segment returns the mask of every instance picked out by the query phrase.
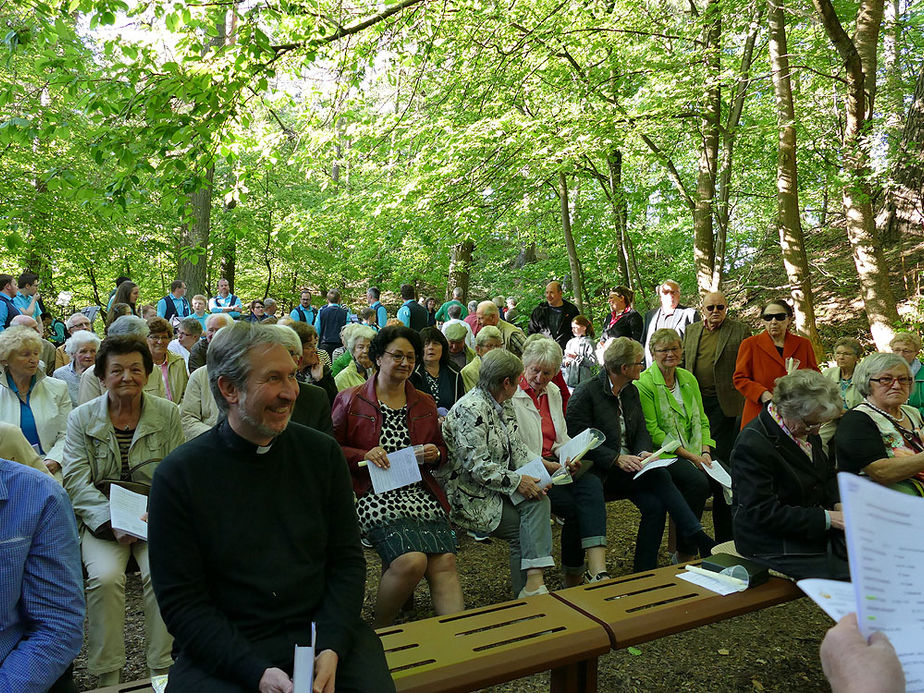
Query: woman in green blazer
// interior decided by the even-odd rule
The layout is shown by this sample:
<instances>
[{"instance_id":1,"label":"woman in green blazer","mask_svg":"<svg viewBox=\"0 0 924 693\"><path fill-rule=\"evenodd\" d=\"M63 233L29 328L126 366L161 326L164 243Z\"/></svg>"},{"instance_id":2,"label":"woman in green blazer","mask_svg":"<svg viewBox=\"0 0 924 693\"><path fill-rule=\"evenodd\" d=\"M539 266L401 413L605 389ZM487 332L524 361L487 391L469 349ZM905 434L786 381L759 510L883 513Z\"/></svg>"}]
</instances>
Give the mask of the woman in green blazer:
<instances>
[{"instance_id":1,"label":"woman in green blazer","mask_svg":"<svg viewBox=\"0 0 924 693\"><path fill-rule=\"evenodd\" d=\"M699 385L691 372L679 367L683 355L681 337L674 329L660 329L651 336L650 345L654 362L641 375L636 383L648 431L655 447L662 447L668 440L673 442L667 449L678 457L678 461L667 468L674 482L684 496L697 518L701 517L707 498L713 495L713 513L731 514L721 486L711 478L703 469L719 463L711 457L715 441L711 438L709 422L704 409ZM678 541L677 560L692 560L696 549ZM728 541L732 536L716 537L716 541Z\"/></svg>"}]
</instances>

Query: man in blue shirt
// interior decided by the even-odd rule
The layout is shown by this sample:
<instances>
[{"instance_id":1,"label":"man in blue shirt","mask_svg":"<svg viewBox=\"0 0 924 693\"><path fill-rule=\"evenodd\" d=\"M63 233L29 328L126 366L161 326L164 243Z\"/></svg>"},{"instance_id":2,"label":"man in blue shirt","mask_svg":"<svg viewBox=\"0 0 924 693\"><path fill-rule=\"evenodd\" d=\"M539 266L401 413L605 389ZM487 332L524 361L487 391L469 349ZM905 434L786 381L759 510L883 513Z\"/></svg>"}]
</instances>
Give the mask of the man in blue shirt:
<instances>
[{"instance_id":1,"label":"man in blue shirt","mask_svg":"<svg viewBox=\"0 0 924 693\"><path fill-rule=\"evenodd\" d=\"M40 303L40 295L38 294L39 278L37 274L29 271L25 271L19 277L17 281L18 291L13 299L13 303L21 314L32 316L39 323L42 310Z\"/></svg>"},{"instance_id":2,"label":"man in blue shirt","mask_svg":"<svg viewBox=\"0 0 924 693\"><path fill-rule=\"evenodd\" d=\"M210 299L208 307L211 314L222 313L227 313L233 319L239 318L243 309L242 303L239 298L230 292L230 285L228 279L222 278L217 282L218 291L218 295Z\"/></svg>"},{"instance_id":3,"label":"man in blue shirt","mask_svg":"<svg viewBox=\"0 0 924 693\"><path fill-rule=\"evenodd\" d=\"M13 300L17 293L17 286L16 282L12 276L8 274L0 274L0 332L9 327L13 318L20 314L19 310L15 305Z\"/></svg>"},{"instance_id":4,"label":"man in blue shirt","mask_svg":"<svg viewBox=\"0 0 924 693\"><path fill-rule=\"evenodd\" d=\"M300 297L300 304L292 310L289 317L296 321L304 322L310 325L314 325L318 311L311 306L312 295L310 291L306 289L301 292Z\"/></svg>"},{"instance_id":5,"label":"man in blue shirt","mask_svg":"<svg viewBox=\"0 0 924 693\"><path fill-rule=\"evenodd\" d=\"M399 309L397 313L397 318L406 326L418 332L428 325L428 314L427 309L420 305L416 300L416 292L414 286L410 284L402 284L400 291L404 303Z\"/></svg>"},{"instance_id":6,"label":"man in blue shirt","mask_svg":"<svg viewBox=\"0 0 924 693\"><path fill-rule=\"evenodd\" d=\"M328 304L318 310L314 325L319 337L319 348L331 355L334 350L343 345L340 335L342 329L349 319L349 313L340 303L340 291L331 288L327 295Z\"/></svg>"},{"instance_id":7,"label":"man in blue shirt","mask_svg":"<svg viewBox=\"0 0 924 693\"><path fill-rule=\"evenodd\" d=\"M375 311L378 328L381 329L385 327L388 319L386 308L380 303L380 291L377 287L373 286L368 288L366 294L367 302L370 308Z\"/></svg>"},{"instance_id":8,"label":"man in blue shirt","mask_svg":"<svg viewBox=\"0 0 924 693\"><path fill-rule=\"evenodd\" d=\"M0 691L14 691L18 693L43 693L64 685L65 681L59 681L78 653L82 644L85 608L81 562L75 518L67 493L49 475L17 463L0 459L0 630Z\"/></svg>"},{"instance_id":9,"label":"man in blue shirt","mask_svg":"<svg viewBox=\"0 0 924 693\"><path fill-rule=\"evenodd\" d=\"M171 283L170 288L171 293L160 299L157 304L156 311L158 316L173 322L176 317L176 323L192 314L192 310L189 301L185 298L186 288L186 284L181 280L176 280Z\"/></svg>"}]
</instances>

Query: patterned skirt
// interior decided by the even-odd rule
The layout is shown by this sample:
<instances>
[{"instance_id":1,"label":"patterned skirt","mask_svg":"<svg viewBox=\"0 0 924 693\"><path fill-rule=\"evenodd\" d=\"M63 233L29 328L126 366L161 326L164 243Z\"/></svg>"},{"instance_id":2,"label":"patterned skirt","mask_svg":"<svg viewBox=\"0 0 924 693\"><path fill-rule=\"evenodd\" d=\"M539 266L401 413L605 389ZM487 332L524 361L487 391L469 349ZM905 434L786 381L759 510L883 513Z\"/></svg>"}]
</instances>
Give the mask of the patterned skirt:
<instances>
[{"instance_id":1,"label":"patterned skirt","mask_svg":"<svg viewBox=\"0 0 924 693\"><path fill-rule=\"evenodd\" d=\"M356 508L360 527L386 565L405 553L420 552L427 554L456 553L456 538L445 512L438 502L421 484L417 483L380 494L369 492L358 500Z\"/></svg>"}]
</instances>

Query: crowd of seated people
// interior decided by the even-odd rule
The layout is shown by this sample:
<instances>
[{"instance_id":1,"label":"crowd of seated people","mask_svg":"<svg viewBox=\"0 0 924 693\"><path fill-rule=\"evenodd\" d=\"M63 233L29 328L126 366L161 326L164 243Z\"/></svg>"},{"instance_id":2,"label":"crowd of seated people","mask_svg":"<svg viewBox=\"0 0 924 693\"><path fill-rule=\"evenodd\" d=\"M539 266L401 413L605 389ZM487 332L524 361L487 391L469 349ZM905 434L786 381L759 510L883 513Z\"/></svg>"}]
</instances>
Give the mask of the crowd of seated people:
<instances>
[{"instance_id":1,"label":"crowd of seated people","mask_svg":"<svg viewBox=\"0 0 924 693\"><path fill-rule=\"evenodd\" d=\"M504 317L518 314L504 297L464 306L462 290L441 306L404 284L396 316L391 318L376 286L366 291L367 309L354 314L333 290L319 311L305 289L289 314L268 297L244 304L221 279L217 296L185 298L186 284L179 280L145 313L137 285L126 279L111 294L102 339L82 312L53 328L59 347L42 338L44 326L34 316L37 293L1 300L5 315L0 337L0 419L5 451L62 486L77 520L77 546L87 584L71 605L86 600L88 669L102 686L117 683L124 665L125 566L132 557L141 569L148 667L154 677L173 667L171 633L158 608L157 575L144 541L111 526L108 499L113 485L148 494L162 460L213 434L236 450L260 456L288 425L328 435L352 485L356 533L379 554L383 570L375 601L375 626L391 625L422 579L428 581L434 614L447 615L464 609L455 526L480 536L493 535L509 544L511 593L520 598L545 593L554 566L552 516L560 517L562 582L566 586L609 580L606 503L628 498L640 511L633 565L637 572L658 566L667 516L677 525L676 563L707 555L718 541L734 540L738 552L793 577L849 578L835 472L850 471L905 493L924 496L924 382L917 334L897 332L889 353L863 354L859 341L845 337L834 343L833 365L821 374L811 342L791 332L793 308L780 298L762 306L760 333L728 317L728 303L721 291L706 294L699 311L681 304L676 281L660 285L661 306L643 316L632 308L634 293L622 286L609 291L600 342L595 341L594 322L563 297L561 283L550 282L543 301L529 317L529 335ZM387 471L392 455L413 447L422 481L383 493L374 492L369 466ZM274 345L287 372L256 380L266 363L250 363L219 335L233 333L241 344ZM558 458L561 447L590 427L606 438L579 461ZM540 476L520 470L531 462L571 483L542 487ZM657 447L677 461L638 476ZM730 490L707 473L716 464L731 472ZM711 496L714 534L705 530L701 517ZM17 285L10 275L0 275L6 297ZM243 363L236 372L217 358Z\"/></svg>"}]
</instances>

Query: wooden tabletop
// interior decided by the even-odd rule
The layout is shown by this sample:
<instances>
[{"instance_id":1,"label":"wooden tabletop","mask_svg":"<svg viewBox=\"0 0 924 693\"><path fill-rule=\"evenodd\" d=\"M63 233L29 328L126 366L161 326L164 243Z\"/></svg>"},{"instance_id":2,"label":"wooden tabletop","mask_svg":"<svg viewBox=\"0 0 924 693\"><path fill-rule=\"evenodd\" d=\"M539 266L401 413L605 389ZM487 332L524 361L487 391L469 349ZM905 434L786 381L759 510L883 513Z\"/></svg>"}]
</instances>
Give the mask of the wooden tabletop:
<instances>
[{"instance_id":1,"label":"wooden tabletop","mask_svg":"<svg viewBox=\"0 0 924 693\"><path fill-rule=\"evenodd\" d=\"M619 649L795 599L803 594L795 584L785 579L771 577L767 583L726 596L721 596L702 587L678 578L678 574L684 572L684 567L675 565L588 585L557 591L554 596L604 625L611 637L613 649Z\"/></svg>"},{"instance_id":2,"label":"wooden tabletop","mask_svg":"<svg viewBox=\"0 0 924 693\"><path fill-rule=\"evenodd\" d=\"M439 691L468 691L559 667L575 661L591 659L610 650L610 638L600 623L584 615L551 595L540 596L498 604L449 616L432 618L378 630L395 683L401 693Z\"/></svg>"}]
</instances>

